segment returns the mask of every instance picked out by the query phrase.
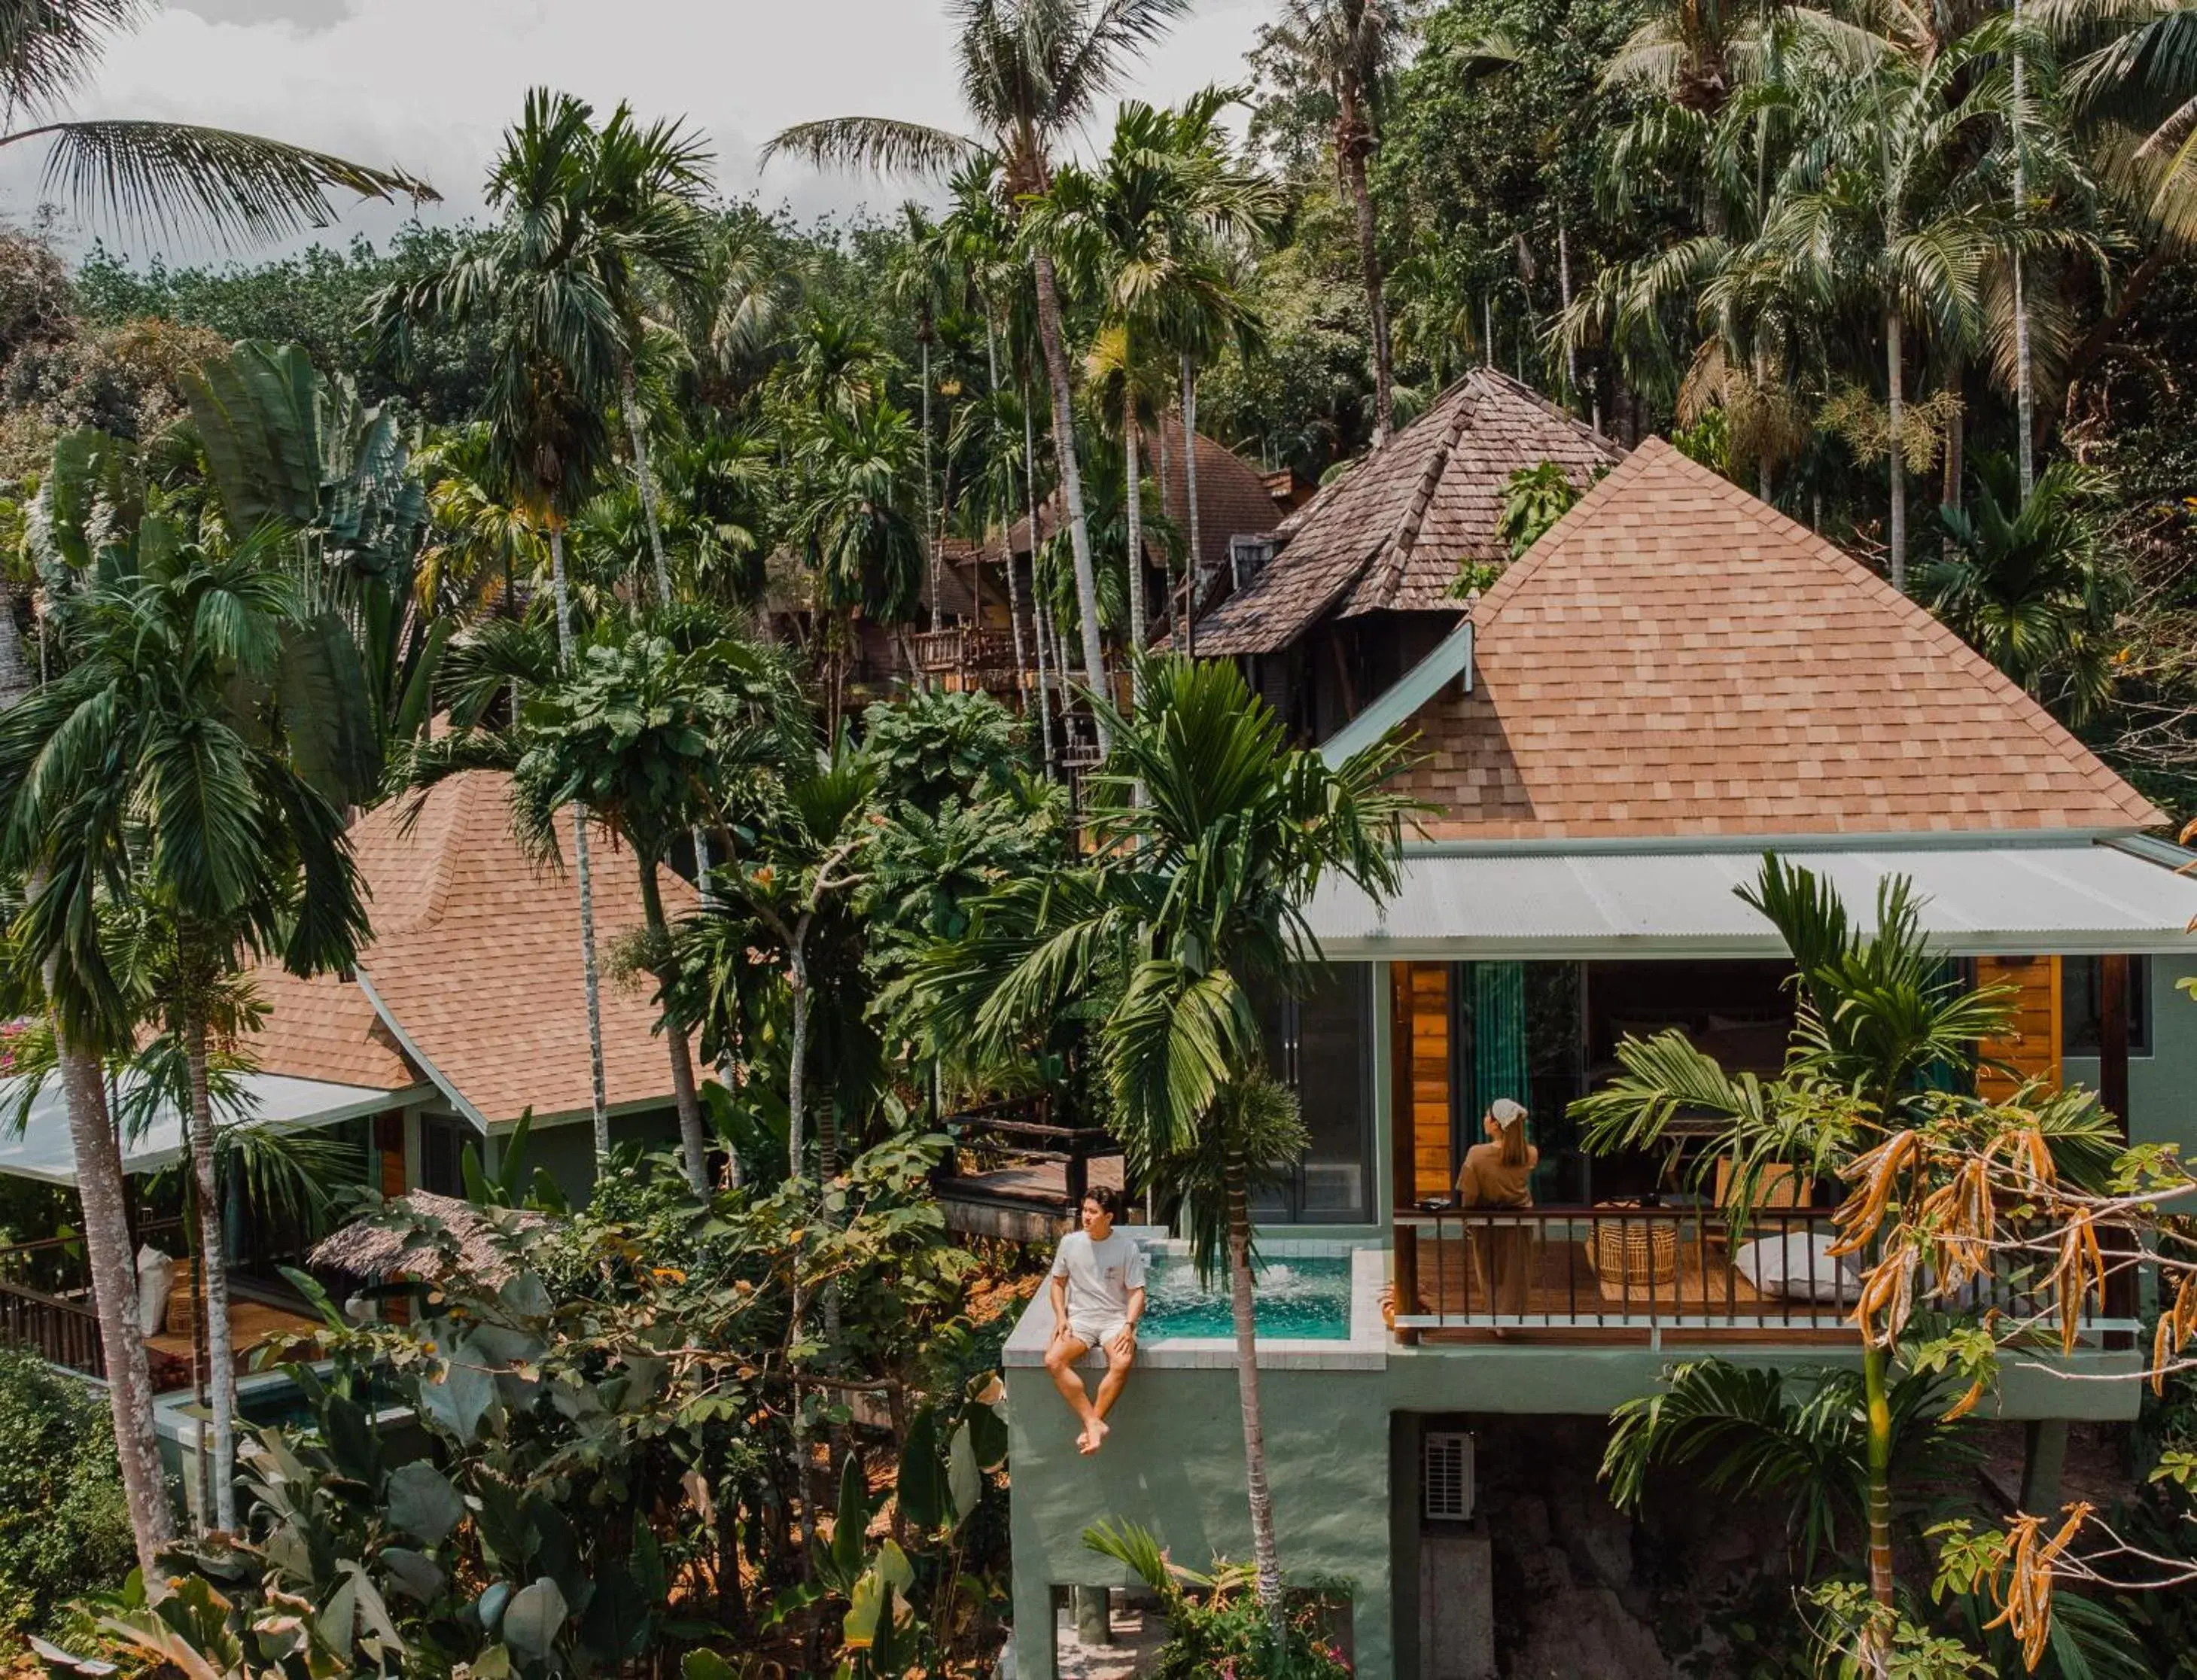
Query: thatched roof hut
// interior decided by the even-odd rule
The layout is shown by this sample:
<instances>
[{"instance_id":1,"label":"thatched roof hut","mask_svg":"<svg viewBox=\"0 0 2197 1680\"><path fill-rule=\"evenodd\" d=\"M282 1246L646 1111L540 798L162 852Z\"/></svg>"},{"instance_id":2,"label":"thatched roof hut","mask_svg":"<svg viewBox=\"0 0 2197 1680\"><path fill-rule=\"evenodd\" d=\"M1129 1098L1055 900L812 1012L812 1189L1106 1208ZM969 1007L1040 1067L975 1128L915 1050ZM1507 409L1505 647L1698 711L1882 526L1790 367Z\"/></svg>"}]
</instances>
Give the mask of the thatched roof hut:
<instances>
[{"instance_id":1,"label":"thatched roof hut","mask_svg":"<svg viewBox=\"0 0 2197 1680\"><path fill-rule=\"evenodd\" d=\"M375 1283L406 1278L438 1283L457 1269L494 1289L512 1277L513 1266L495 1238L499 1231L536 1230L551 1223L546 1214L529 1210L488 1209L460 1199L415 1190L391 1202L384 1214L357 1220L332 1233L310 1252L309 1263ZM438 1238L444 1232L455 1242L456 1265L449 1264Z\"/></svg>"}]
</instances>

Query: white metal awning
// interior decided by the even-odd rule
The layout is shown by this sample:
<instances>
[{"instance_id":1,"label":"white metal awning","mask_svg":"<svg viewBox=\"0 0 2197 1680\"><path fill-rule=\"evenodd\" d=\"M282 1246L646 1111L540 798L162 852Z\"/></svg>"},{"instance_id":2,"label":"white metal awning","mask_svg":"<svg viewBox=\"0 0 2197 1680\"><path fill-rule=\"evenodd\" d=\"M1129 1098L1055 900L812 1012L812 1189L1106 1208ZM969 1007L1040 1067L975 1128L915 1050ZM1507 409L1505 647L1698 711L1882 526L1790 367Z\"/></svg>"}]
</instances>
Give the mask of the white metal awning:
<instances>
[{"instance_id":1,"label":"white metal awning","mask_svg":"<svg viewBox=\"0 0 2197 1680\"><path fill-rule=\"evenodd\" d=\"M287 1129L324 1126L387 1109L402 1093L270 1074L235 1075L236 1096L218 1111L222 1115ZM0 1173L67 1186L75 1185L73 1153L61 1082L57 1077L48 1079L32 1102L22 1132L13 1133L9 1121L21 1081L0 1079ZM128 1174L154 1172L177 1161L184 1152L184 1117L165 1102L125 1144L124 1167Z\"/></svg>"},{"instance_id":2,"label":"white metal awning","mask_svg":"<svg viewBox=\"0 0 2197 1680\"><path fill-rule=\"evenodd\" d=\"M1324 883L1307 916L1328 960L1774 957L1785 953L1776 930L1733 890L1757 878L1764 845L1726 849L1537 850L1407 849L1400 892L1383 906L1342 882ZM1777 844L1774 850L1829 878L1858 920L1870 918L1881 879L1907 875L1922 898L1921 921L1933 942L1950 954L2197 954L2197 880L2174 869L2194 854L2153 840L2090 843L1933 843L1925 838L1909 844L1814 847Z\"/></svg>"}]
</instances>

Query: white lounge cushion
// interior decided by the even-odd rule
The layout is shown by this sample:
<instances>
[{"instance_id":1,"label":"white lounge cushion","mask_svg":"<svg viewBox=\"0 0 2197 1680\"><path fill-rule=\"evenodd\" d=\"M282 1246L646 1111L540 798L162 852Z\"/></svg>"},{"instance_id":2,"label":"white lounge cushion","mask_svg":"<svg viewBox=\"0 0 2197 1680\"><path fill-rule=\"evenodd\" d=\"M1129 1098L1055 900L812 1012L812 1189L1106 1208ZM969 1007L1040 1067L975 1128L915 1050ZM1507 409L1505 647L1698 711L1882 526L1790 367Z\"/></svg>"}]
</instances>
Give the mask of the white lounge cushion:
<instances>
[{"instance_id":1,"label":"white lounge cushion","mask_svg":"<svg viewBox=\"0 0 2197 1680\"><path fill-rule=\"evenodd\" d=\"M176 1272L175 1260L148 1244L141 1247L136 1258L137 1290L136 1315L142 1337L151 1338L165 1330L166 1315Z\"/></svg>"},{"instance_id":2,"label":"white lounge cushion","mask_svg":"<svg viewBox=\"0 0 2197 1680\"><path fill-rule=\"evenodd\" d=\"M1733 1269L1763 1295L1849 1304L1858 1300L1860 1284L1859 1272L1849 1259L1830 1255L1834 1237L1827 1231L1811 1232L1795 1230L1779 1236L1766 1237L1741 1247L1732 1257Z\"/></svg>"}]
</instances>

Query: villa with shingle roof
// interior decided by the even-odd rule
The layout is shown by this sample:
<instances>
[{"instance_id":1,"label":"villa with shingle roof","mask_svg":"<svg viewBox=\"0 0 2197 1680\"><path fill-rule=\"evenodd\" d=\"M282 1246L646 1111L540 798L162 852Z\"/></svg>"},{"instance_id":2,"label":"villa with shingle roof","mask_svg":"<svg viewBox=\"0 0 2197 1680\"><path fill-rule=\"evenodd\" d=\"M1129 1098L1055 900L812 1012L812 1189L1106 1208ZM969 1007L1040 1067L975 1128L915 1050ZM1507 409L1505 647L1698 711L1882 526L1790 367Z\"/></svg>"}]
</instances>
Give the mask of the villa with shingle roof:
<instances>
[{"instance_id":1,"label":"villa with shingle roof","mask_svg":"<svg viewBox=\"0 0 2197 1680\"><path fill-rule=\"evenodd\" d=\"M1787 957L1775 929L1737 895L1771 851L1828 879L1864 921L1887 878L1906 877L1923 896L1920 924L1950 971L2014 988L2014 1020L1985 1054L2028 1076L2093 1087L2135 1139L2197 1143L2197 1016L2175 983L2194 976L2193 855L2158 834L2163 815L2014 684L1873 571L1658 439L1626 455L1486 369L1300 513L1264 571L1198 625L1197 652L1241 659L1331 761L1400 729L1417 755L1400 783L1427 806L1387 902L1330 881L1306 908L1325 965L1320 981L1268 1011L1271 1064L1296 1091L1309 1148L1261 1202L1261 1254L1269 1266L1344 1269L1330 1328L1260 1340L1264 1424L1281 1551L1294 1573L1348 1584L1338 1627L1359 1672L1426 1679L1492 1672L1496 1574L1476 1491L1519 1457L1560 1451L1561 1424L1651 1392L1680 1350L1792 1368L1850 1363L1855 1277L1832 1246L1823 1187L1789 1179L1744 1214L1729 1207L1707 1129L1678 1124L1654 1155L1585 1152L1567 1107L1615 1074L1618 1041L1675 1030L1730 1070L1775 1074L1794 1024ZM1041 1299L1008 1340L1017 1672L1048 1677L1068 1590L1122 1582L1078 1538L1095 1513L1144 1525L1192 1555L1249 1555L1233 1344L1150 1326L1103 1453L1081 1456L1041 1364L1050 1310ZM1574 507L1469 605L1438 587L1463 559L1489 558L1504 461L1487 458L1486 420L1596 482ZM1498 1098L1522 1104L1539 1157L1526 1209L1458 1206L1459 1166ZM1989 1402L2009 1419L2132 1416L2133 1384L2072 1381L2024 1360ZM2084 1322L2068 1368L2096 1376L2135 1369L2136 1303L2119 1283ZM1589 1622L1609 1608L1581 1592L1576 1613Z\"/></svg>"},{"instance_id":2,"label":"villa with shingle roof","mask_svg":"<svg viewBox=\"0 0 2197 1680\"><path fill-rule=\"evenodd\" d=\"M513 836L505 775L486 771L463 773L428 791L414 813L409 800L394 800L360 818L351 831L373 930L353 971L303 981L270 965L250 977L269 1014L242 1048L263 1073L386 1090L390 1104L371 1124L375 1180L387 1195L417 1187L444 1195L462 1194L456 1160L468 1140L489 1160L523 1115L534 1115L528 1159L547 1167L571 1194L583 1195L592 1171L592 1086L576 881L567 869L537 865ZM607 953L643 923L641 892L629 853L599 847L593 863L593 911L605 973L600 987L606 1099L618 1140L668 1142L676 1136L668 1053L647 989L609 975ZM693 906L693 888L675 876L663 883L667 909L675 916Z\"/></svg>"}]
</instances>

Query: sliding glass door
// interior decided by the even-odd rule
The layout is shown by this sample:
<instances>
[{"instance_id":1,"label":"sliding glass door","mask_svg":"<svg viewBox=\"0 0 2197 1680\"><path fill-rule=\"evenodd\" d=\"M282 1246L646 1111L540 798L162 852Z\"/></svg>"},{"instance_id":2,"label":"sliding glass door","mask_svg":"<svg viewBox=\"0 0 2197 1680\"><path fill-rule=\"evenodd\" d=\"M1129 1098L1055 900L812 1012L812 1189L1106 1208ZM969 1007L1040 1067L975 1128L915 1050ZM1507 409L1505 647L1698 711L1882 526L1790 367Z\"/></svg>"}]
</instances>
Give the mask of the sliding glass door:
<instances>
[{"instance_id":1,"label":"sliding glass door","mask_svg":"<svg viewBox=\"0 0 2197 1680\"><path fill-rule=\"evenodd\" d=\"M1285 1173L1279 1185L1261 1196L1255 1210L1261 1223L1369 1223L1374 1218L1373 1167L1372 966L1363 963L1326 966L1301 995L1272 1004L1264 1010L1269 1069L1296 1093L1309 1141L1304 1156Z\"/></svg>"}]
</instances>

